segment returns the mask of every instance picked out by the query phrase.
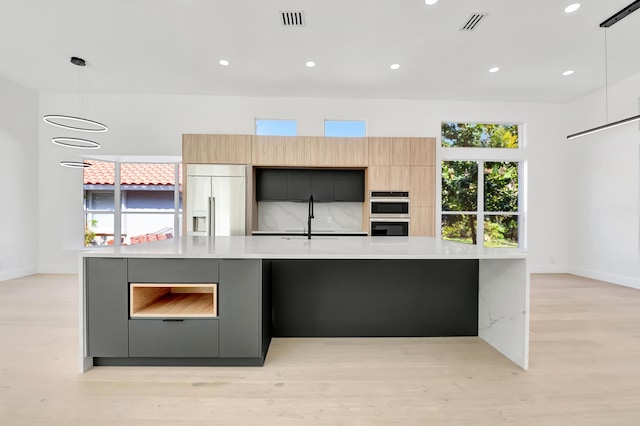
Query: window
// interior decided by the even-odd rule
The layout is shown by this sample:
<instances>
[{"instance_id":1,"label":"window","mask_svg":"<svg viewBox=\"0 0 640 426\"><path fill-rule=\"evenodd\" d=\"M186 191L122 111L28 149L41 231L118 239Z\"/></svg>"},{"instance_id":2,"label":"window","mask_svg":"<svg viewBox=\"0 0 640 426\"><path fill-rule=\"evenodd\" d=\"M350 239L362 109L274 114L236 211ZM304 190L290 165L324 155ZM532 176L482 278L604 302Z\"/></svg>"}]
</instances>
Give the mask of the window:
<instances>
[{"instance_id":1,"label":"window","mask_svg":"<svg viewBox=\"0 0 640 426\"><path fill-rule=\"evenodd\" d=\"M117 245L127 245L150 241L172 238L178 234L181 217L182 202L181 165L174 163L122 163L85 160L93 166L84 169L85 231L84 246Z\"/></svg>"},{"instance_id":2,"label":"window","mask_svg":"<svg viewBox=\"0 0 640 426\"><path fill-rule=\"evenodd\" d=\"M516 124L493 124L465 123L447 122L442 124L441 145L444 147L471 147L504 148L511 149L519 147L519 126Z\"/></svg>"},{"instance_id":3,"label":"window","mask_svg":"<svg viewBox=\"0 0 640 426\"><path fill-rule=\"evenodd\" d=\"M520 181L523 174L524 164L517 150L510 150L519 146L519 125L486 124L442 123L442 146L455 149L441 151L443 160L441 166L441 223L440 230L442 239L456 241L469 244L482 244L486 247L524 247L524 216ZM471 151L471 155L461 148L508 148L503 150ZM491 157L500 157L499 162Z\"/></svg>"},{"instance_id":4,"label":"window","mask_svg":"<svg viewBox=\"0 0 640 426\"><path fill-rule=\"evenodd\" d=\"M327 137L366 137L366 122L362 120L325 120L324 131L324 135Z\"/></svg>"},{"instance_id":5,"label":"window","mask_svg":"<svg viewBox=\"0 0 640 426\"><path fill-rule=\"evenodd\" d=\"M256 135L267 136L297 136L297 120L265 119L256 119Z\"/></svg>"}]
</instances>

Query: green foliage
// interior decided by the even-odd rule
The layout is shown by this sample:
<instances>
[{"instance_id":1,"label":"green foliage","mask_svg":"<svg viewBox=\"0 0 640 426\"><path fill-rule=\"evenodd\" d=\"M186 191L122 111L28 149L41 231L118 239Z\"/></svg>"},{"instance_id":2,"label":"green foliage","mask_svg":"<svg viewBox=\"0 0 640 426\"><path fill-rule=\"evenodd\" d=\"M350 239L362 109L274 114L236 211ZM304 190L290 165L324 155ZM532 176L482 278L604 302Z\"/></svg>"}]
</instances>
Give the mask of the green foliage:
<instances>
[{"instance_id":1,"label":"green foliage","mask_svg":"<svg viewBox=\"0 0 640 426\"><path fill-rule=\"evenodd\" d=\"M475 244L476 234L475 236L475 217L468 217L471 215L443 215L442 220L442 238L446 240L455 241L468 244ZM471 227L470 224L474 224Z\"/></svg>"},{"instance_id":2,"label":"green foliage","mask_svg":"<svg viewBox=\"0 0 640 426\"><path fill-rule=\"evenodd\" d=\"M518 192L519 188L518 181L518 162L486 162L484 172L484 192L485 196L484 205L485 212L518 212Z\"/></svg>"},{"instance_id":3,"label":"green foliage","mask_svg":"<svg viewBox=\"0 0 640 426\"><path fill-rule=\"evenodd\" d=\"M98 221L95 219L91 219L88 224L85 224L84 241L84 247L88 246L95 245L95 241L94 241L96 234L93 229L97 226Z\"/></svg>"},{"instance_id":4,"label":"green foliage","mask_svg":"<svg viewBox=\"0 0 640 426\"><path fill-rule=\"evenodd\" d=\"M442 163L442 211L477 211L477 183L478 163L473 161L451 161Z\"/></svg>"},{"instance_id":5,"label":"green foliage","mask_svg":"<svg viewBox=\"0 0 640 426\"><path fill-rule=\"evenodd\" d=\"M451 161L442 163L442 211L477 212L477 197L478 163L473 161ZM518 162L485 162L483 171L484 177L484 212L518 212ZM518 217L514 215L490 215L485 218L484 226L485 232L483 240L486 246L499 247L518 246ZM476 244L478 239L476 233L476 215L470 214L462 215L443 215L442 222L442 235L444 239Z\"/></svg>"},{"instance_id":6,"label":"green foliage","mask_svg":"<svg viewBox=\"0 0 640 426\"><path fill-rule=\"evenodd\" d=\"M441 142L443 147L478 147L501 148L518 148L519 144L518 135L518 124L492 124L470 123L450 123L442 123L442 127Z\"/></svg>"}]
</instances>

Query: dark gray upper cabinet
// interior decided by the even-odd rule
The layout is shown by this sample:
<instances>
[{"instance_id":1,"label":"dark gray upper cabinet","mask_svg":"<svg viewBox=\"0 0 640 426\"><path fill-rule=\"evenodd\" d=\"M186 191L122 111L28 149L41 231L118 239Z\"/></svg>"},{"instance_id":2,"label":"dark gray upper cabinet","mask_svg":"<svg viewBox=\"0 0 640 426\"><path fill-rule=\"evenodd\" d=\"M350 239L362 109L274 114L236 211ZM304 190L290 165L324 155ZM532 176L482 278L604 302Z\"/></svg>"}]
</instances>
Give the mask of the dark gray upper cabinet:
<instances>
[{"instance_id":1,"label":"dark gray upper cabinet","mask_svg":"<svg viewBox=\"0 0 640 426\"><path fill-rule=\"evenodd\" d=\"M256 169L256 201L288 201L288 175L287 170L281 169Z\"/></svg>"},{"instance_id":2,"label":"dark gray upper cabinet","mask_svg":"<svg viewBox=\"0 0 640 426\"><path fill-rule=\"evenodd\" d=\"M364 170L335 170L334 175L335 201L345 201L364 202Z\"/></svg>"},{"instance_id":3,"label":"dark gray upper cabinet","mask_svg":"<svg viewBox=\"0 0 640 426\"><path fill-rule=\"evenodd\" d=\"M256 201L308 201L310 195L314 196L314 201L324 202L333 201L343 201L364 202L364 170L323 169L256 169Z\"/></svg>"},{"instance_id":4,"label":"dark gray upper cabinet","mask_svg":"<svg viewBox=\"0 0 640 426\"><path fill-rule=\"evenodd\" d=\"M310 193L314 197L314 201L335 201L334 178L334 170L311 170Z\"/></svg>"},{"instance_id":5,"label":"dark gray upper cabinet","mask_svg":"<svg viewBox=\"0 0 640 426\"><path fill-rule=\"evenodd\" d=\"M288 182L287 201L308 201L310 193L310 181L311 171L307 169L291 169L286 171L287 173Z\"/></svg>"}]
</instances>

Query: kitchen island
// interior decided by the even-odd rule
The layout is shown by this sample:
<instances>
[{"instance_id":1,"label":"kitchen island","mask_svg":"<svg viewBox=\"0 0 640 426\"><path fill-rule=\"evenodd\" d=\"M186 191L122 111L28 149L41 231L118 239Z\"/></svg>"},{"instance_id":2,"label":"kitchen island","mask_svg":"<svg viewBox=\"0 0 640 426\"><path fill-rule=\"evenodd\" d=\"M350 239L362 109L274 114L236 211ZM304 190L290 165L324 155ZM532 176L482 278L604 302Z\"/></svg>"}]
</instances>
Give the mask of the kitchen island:
<instances>
[{"instance_id":1,"label":"kitchen island","mask_svg":"<svg viewBox=\"0 0 640 426\"><path fill-rule=\"evenodd\" d=\"M85 252L81 259L81 366L84 371L96 365L263 365L271 337L384 337L479 336L520 367L528 368L529 304L529 278L525 253L519 250L476 247L424 237L344 237L257 236L253 237L187 237L133 246L115 247Z\"/></svg>"}]
</instances>

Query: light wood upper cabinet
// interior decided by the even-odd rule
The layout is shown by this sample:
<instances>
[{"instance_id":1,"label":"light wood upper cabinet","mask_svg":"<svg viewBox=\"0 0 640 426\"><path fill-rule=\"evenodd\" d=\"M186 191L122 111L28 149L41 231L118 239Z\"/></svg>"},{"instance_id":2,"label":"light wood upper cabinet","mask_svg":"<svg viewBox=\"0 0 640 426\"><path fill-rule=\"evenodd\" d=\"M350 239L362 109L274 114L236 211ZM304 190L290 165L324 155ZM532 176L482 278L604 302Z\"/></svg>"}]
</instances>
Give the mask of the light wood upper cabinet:
<instances>
[{"instance_id":1,"label":"light wood upper cabinet","mask_svg":"<svg viewBox=\"0 0 640 426\"><path fill-rule=\"evenodd\" d=\"M367 176L368 174L368 187L369 191L390 191L390 166L369 166Z\"/></svg>"},{"instance_id":2,"label":"light wood upper cabinet","mask_svg":"<svg viewBox=\"0 0 640 426\"><path fill-rule=\"evenodd\" d=\"M369 147L367 138L348 138L332 138L334 141L334 164L337 166L345 166L362 167L369 164Z\"/></svg>"},{"instance_id":3,"label":"light wood upper cabinet","mask_svg":"<svg viewBox=\"0 0 640 426\"><path fill-rule=\"evenodd\" d=\"M286 150L287 144L291 137L271 136L253 136L253 145L252 164L261 166L266 165L283 165L283 163L286 159Z\"/></svg>"},{"instance_id":4,"label":"light wood upper cabinet","mask_svg":"<svg viewBox=\"0 0 640 426\"><path fill-rule=\"evenodd\" d=\"M411 222L410 220L410 230L409 232L411 236L426 236L435 237L435 207L418 207L411 204L410 209Z\"/></svg>"},{"instance_id":5,"label":"light wood upper cabinet","mask_svg":"<svg viewBox=\"0 0 640 426\"><path fill-rule=\"evenodd\" d=\"M395 166L406 165L411 165L412 143L412 138L390 138L390 151L391 155L390 164Z\"/></svg>"},{"instance_id":6,"label":"light wood upper cabinet","mask_svg":"<svg viewBox=\"0 0 640 426\"><path fill-rule=\"evenodd\" d=\"M406 166L389 166L390 173L389 184L389 190L394 191L409 191L411 184L411 178L410 167ZM410 192L410 198L412 195Z\"/></svg>"},{"instance_id":7,"label":"light wood upper cabinet","mask_svg":"<svg viewBox=\"0 0 640 426\"><path fill-rule=\"evenodd\" d=\"M410 190L411 206L435 206L435 167L431 166L411 166L411 183Z\"/></svg>"},{"instance_id":8,"label":"light wood upper cabinet","mask_svg":"<svg viewBox=\"0 0 640 426\"><path fill-rule=\"evenodd\" d=\"M368 138L369 148L369 165L374 166L378 166L391 165L391 147L390 138Z\"/></svg>"},{"instance_id":9,"label":"light wood upper cabinet","mask_svg":"<svg viewBox=\"0 0 640 426\"><path fill-rule=\"evenodd\" d=\"M412 138L410 143L411 147L411 165L424 166L435 166L436 138L430 137L432 138Z\"/></svg>"},{"instance_id":10,"label":"light wood upper cabinet","mask_svg":"<svg viewBox=\"0 0 640 426\"><path fill-rule=\"evenodd\" d=\"M291 166L302 166L307 165L308 152L309 150L308 142L305 138L295 137L285 137L285 160L284 165Z\"/></svg>"},{"instance_id":11,"label":"light wood upper cabinet","mask_svg":"<svg viewBox=\"0 0 640 426\"><path fill-rule=\"evenodd\" d=\"M190 164L247 164L251 163L252 141L252 135L218 135L196 134L183 134L182 154L183 162Z\"/></svg>"},{"instance_id":12,"label":"light wood upper cabinet","mask_svg":"<svg viewBox=\"0 0 640 426\"><path fill-rule=\"evenodd\" d=\"M310 166L333 166L335 163L335 147L336 143L335 138L317 137L303 137L307 144L307 159L306 164Z\"/></svg>"}]
</instances>

